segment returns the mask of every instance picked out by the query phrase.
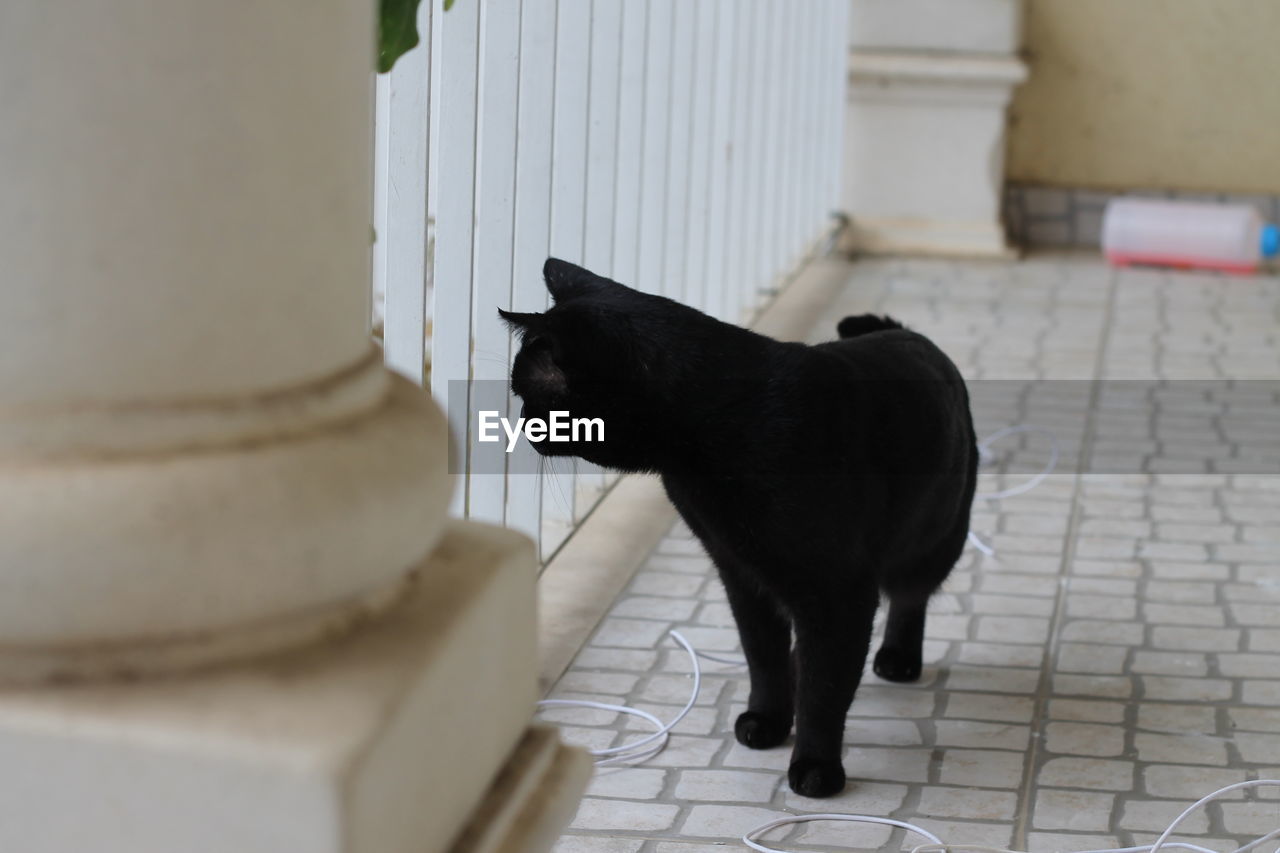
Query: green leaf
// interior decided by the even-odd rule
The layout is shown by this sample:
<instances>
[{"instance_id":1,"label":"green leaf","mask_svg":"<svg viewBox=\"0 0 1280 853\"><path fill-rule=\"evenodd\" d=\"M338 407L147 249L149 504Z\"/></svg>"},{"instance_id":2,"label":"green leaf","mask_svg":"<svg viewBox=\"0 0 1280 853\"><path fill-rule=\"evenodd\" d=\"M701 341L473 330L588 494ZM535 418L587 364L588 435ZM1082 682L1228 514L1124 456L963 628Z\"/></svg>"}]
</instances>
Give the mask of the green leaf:
<instances>
[{"instance_id":1,"label":"green leaf","mask_svg":"<svg viewBox=\"0 0 1280 853\"><path fill-rule=\"evenodd\" d=\"M390 71L399 57L419 44L420 39L417 27L417 11L420 0L380 0L378 72L383 73ZM450 0L446 0L446 7L451 4Z\"/></svg>"}]
</instances>

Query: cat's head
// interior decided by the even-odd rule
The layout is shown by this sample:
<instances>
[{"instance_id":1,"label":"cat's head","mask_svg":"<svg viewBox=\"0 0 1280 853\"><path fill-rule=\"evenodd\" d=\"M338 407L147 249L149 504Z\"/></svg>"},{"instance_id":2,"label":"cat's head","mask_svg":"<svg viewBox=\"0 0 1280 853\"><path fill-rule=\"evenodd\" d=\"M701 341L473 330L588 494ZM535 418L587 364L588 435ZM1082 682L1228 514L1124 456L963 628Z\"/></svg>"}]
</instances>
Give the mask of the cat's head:
<instances>
[{"instance_id":1,"label":"cat's head","mask_svg":"<svg viewBox=\"0 0 1280 853\"><path fill-rule=\"evenodd\" d=\"M523 402L522 417L548 420L552 412L567 412L570 418L600 419L603 423L603 441L540 441L533 444L540 454L577 456L607 467L628 471L656 471L669 411L668 365L680 337L680 326L698 312L662 297L639 292L567 262L550 257L542 270L554 306L542 313L498 312L519 336L522 344L512 366L511 387Z\"/></svg>"}]
</instances>

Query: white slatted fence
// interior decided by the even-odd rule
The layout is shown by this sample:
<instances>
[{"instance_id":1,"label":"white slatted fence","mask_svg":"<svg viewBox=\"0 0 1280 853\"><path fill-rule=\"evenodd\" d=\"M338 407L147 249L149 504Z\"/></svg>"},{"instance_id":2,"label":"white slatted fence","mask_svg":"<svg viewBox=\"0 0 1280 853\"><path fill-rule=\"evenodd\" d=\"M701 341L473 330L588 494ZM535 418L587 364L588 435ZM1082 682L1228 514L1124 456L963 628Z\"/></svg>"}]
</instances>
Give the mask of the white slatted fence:
<instances>
[{"instance_id":1,"label":"white slatted fence","mask_svg":"<svg viewBox=\"0 0 1280 853\"><path fill-rule=\"evenodd\" d=\"M477 442L474 408L497 408L514 417L520 406L503 387L515 345L495 310L540 311L548 305L539 270L550 253L640 289L671 296L730 322L748 322L829 231L839 194L847 0L805 0L791 4L749 0L459 0L445 13L441 0L425 0L419 18L424 43L377 80L374 288L388 366L429 387L449 409L459 479L453 506L457 513L510 526L537 538L544 559L563 543L617 477L587 464L562 461L540 475L526 474L531 460L510 458L499 444Z\"/></svg>"}]
</instances>

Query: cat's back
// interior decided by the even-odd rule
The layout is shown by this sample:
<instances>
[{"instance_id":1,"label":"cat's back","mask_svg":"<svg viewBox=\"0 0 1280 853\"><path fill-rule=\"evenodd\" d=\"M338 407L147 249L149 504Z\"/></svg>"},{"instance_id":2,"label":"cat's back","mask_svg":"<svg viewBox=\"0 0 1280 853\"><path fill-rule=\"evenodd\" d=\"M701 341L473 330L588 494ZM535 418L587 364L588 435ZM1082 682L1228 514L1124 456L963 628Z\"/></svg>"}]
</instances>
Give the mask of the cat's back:
<instances>
[{"instance_id":1,"label":"cat's back","mask_svg":"<svg viewBox=\"0 0 1280 853\"><path fill-rule=\"evenodd\" d=\"M954 363L940 348L924 335L907 329L893 328L815 345L811 348L815 353L832 360L841 367L834 368L850 379L942 382L948 385L964 385L959 371Z\"/></svg>"},{"instance_id":2,"label":"cat's back","mask_svg":"<svg viewBox=\"0 0 1280 853\"><path fill-rule=\"evenodd\" d=\"M972 443L972 424L967 387L955 363L929 338L890 319L865 315L845 319L838 328L843 338L811 347L814 391L827 399L843 399L836 407L844 412L840 419L846 424L857 424L862 435L874 435L886 441L912 435L926 445L945 453L943 447L961 452Z\"/></svg>"}]
</instances>

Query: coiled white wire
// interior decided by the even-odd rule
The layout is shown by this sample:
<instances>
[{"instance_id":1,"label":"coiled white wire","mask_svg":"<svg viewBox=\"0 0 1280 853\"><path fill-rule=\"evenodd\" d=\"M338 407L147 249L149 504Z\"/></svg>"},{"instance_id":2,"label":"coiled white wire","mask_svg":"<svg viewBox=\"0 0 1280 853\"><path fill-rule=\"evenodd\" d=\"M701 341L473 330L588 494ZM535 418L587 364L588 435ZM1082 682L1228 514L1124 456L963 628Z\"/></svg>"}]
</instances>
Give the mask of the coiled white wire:
<instances>
[{"instance_id":1,"label":"coiled white wire","mask_svg":"<svg viewBox=\"0 0 1280 853\"><path fill-rule=\"evenodd\" d=\"M742 841L749 847L762 853L788 853L756 842L758 837L779 827L815 821L836 821L881 824L900 827L928 838L935 845L943 845L939 838L926 830L906 822L893 819L870 816L829 813L797 815L768 822L754 828L742 836Z\"/></svg>"},{"instance_id":2,"label":"coiled white wire","mask_svg":"<svg viewBox=\"0 0 1280 853\"><path fill-rule=\"evenodd\" d=\"M692 667L693 683L690 698L681 711L669 722L664 724L658 717L644 710L621 705L582 700L567 700L557 699L543 700L538 703L538 708L565 707L611 711L641 718L656 726L656 731L635 741L610 748L590 750L590 754L597 757L596 766L607 766L624 762L644 760L663 751L669 740L669 733L691 710L700 692L701 676L697 653L681 633L671 629L668 633L688 653Z\"/></svg>"},{"instance_id":3,"label":"coiled white wire","mask_svg":"<svg viewBox=\"0 0 1280 853\"><path fill-rule=\"evenodd\" d=\"M992 444L1010 435L1026 433L1045 435L1050 440L1050 458L1043 469L1027 481L1017 486L994 492L975 494L975 499L999 500L1023 494L1039 486L1055 469L1060 457L1060 448L1056 435L1048 429L1027 424L1020 424L1003 428L989 435L978 443L980 457L990 458L992 454L990 448Z\"/></svg>"},{"instance_id":4,"label":"coiled white wire","mask_svg":"<svg viewBox=\"0 0 1280 853\"><path fill-rule=\"evenodd\" d=\"M743 666L748 662L743 658L732 657L706 652L698 649L695 653L701 658L723 664Z\"/></svg>"},{"instance_id":5,"label":"coiled white wire","mask_svg":"<svg viewBox=\"0 0 1280 853\"><path fill-rule=\"evenodd\" d=\"M862 815L824 814L811 814L786 817L765 823L752 829L741 837L745 845L760 853L789 853L783 850L758 843L759 836L780 827L816 821L837 821L885 824L900 827L928 838L931 842L913 848L912 853L953 853L958 850L967 853L1021 853L1007 849L975 844L948 844L923 828L903 821ZM1236 783L1219 789L1195 802L1174 819L1153 844L1120 848L1111 848L1083 851L1078 853L1158 853L1163 850L1178 849L1190 850L1196 853L1217 853L1213 850L1187 842L1168 840L1180 823L1204 805L1237 790L1260 787L1280 787L1280 780L1263 779ZM1277 828L1235 849L1230 853L1247 853L1263 844L1280 837L1280 804L1277 804Z\"/></svg>"},{"instance_id":6,"label":"coiled white wire","mask_svg":"<svg viewBox=\"0 0 1280 853\"><path fill-rule=\"evenodd\" d=\"M979 441L977 447L980 459L985 462L995 458L990 445L1010 435L1025 433L1046 435L1050 442L1050 457L1044 468L1027 481L1014 487L994 492L975 494L975 499L992 500L999 500L1027 493L1042 483L1055 469L1060 458L1060 449L1056 435L1048 429L1025 424L1020 424L1000 429ZM986 557L994 557L996 552L971 529L967 535L967 540Z\"/></svg>"}]
</instances>

